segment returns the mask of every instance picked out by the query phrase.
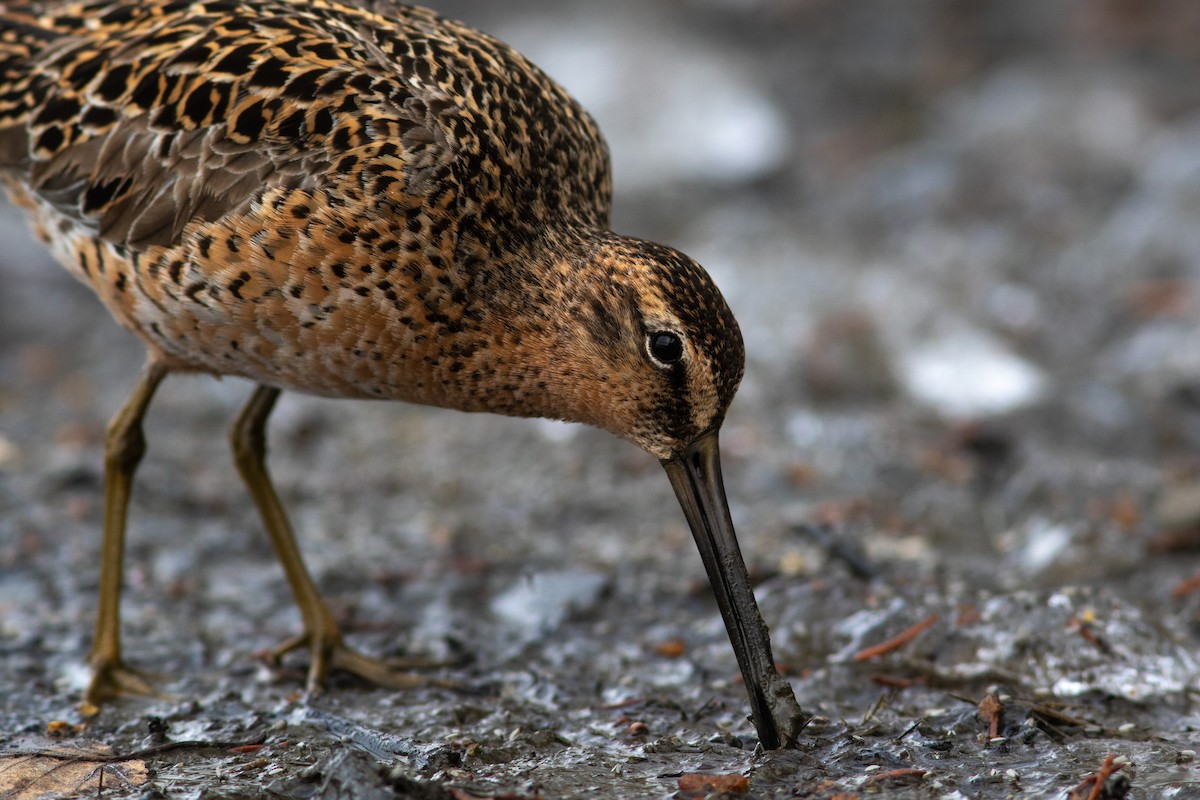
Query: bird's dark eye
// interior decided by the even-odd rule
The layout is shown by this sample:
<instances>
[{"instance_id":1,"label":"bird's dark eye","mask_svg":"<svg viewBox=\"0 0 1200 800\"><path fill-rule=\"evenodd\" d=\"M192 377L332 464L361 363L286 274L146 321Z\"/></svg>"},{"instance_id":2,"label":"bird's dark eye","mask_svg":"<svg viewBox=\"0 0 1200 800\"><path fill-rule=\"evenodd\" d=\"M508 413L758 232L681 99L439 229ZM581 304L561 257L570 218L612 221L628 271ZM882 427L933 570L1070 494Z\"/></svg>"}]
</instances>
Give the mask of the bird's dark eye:
<instances>
[{"instance_id":1,"label":"bird's dark eye","mask_svg":"<svg viewBox=\"0 0 1200 800\"><path fill-rule=\"evenodd\" d=\"M679 336L670 332L651 332L647 339L649 351L654 360L664 365L670 365L680 361L683 355L683 345Z\"/></svg>"}]
</instances>

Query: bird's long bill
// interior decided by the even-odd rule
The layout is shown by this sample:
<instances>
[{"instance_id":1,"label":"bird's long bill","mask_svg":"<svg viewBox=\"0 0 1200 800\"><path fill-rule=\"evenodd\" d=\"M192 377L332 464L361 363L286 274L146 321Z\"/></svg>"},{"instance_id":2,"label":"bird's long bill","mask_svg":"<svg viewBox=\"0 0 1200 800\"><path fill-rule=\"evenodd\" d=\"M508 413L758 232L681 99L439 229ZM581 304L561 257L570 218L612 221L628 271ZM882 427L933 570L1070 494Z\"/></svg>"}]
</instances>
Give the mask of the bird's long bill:
<instances>
[{"instance_id":1,"label":"bird's long bill","mask_svg":"<svg viewBox=\"0 0 1200 800\"><path fill-rule=\"evenodd\" d=\"M776 671L766 624L760 614L735 534L724 489L719 457L718 435L715 431L700 439L679 456L662 462L687 519L704 563L738 661L749 696L753 718L762 746L767 749L775 749L796 739L808 719L795 699L791 686Z\"/></svg>"}]
</instances>

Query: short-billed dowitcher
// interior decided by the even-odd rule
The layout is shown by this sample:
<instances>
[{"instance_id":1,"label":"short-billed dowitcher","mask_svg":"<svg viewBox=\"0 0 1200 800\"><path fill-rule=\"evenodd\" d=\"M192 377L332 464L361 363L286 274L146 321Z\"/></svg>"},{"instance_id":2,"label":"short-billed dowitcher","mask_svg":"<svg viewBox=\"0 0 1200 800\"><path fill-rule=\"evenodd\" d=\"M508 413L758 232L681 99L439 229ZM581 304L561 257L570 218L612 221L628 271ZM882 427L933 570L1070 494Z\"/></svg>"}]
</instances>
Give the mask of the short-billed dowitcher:
<instances>
[{"instance_id":1,"label":"short-billed dowitcher","mask_svg":"<svg viewBox=\"0 0 1200 800\"><path fill-rule=\"evenodd\" d=\"M415 679L347 647L304 565L264 463L266 421L281 389L338 397L402 400L463 410L571 420L598 425L640 446L662 461L699 546L746 683L760 740L769 749L796 738L805 720L788 684L778 675L730 519L718 458L718 430L743 373L743 345L736 321L710 277L692 260L671 248L614 234L608 227L611 191L607 150L593 120L566 92L514 50L486 35L426 10L380 0L353 7L331 0L57 1L0 5L0 174L54 253L148 349L147 364L130 397L110 423L106 439L104 532L97 622L86 701L153 690L145 678L122 662L118 614L126 514L132 479L145 447L141 421L160 381L171 371L241 376L259 384L230 433L236 464L261 514L302 613L304 633L279 649L310 648L309 690L317 690L329 669L343 669L384 685L410 685Z\"/></svg>"}]
</instances>

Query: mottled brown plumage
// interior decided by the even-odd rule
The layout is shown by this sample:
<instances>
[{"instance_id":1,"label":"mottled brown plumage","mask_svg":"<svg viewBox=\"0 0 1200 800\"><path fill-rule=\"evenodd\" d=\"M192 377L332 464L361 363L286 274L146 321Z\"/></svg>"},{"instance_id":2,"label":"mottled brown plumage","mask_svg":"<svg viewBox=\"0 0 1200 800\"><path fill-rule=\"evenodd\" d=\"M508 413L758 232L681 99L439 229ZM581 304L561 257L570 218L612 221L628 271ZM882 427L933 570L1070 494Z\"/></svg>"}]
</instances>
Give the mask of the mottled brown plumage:
<instances>
[{"instance_id":1,"label":"mottled brown plumage","mask_svg":"<svg viewBox=\"0 0 1200 800\"><path fill-rule=\"evenodd\" d=\"M567 419L598 425L632 441L664 461L695 530L723 529L707 562L743 667L770 702L751 699L764 740L795 737L802 714L769 663L769 645L744 577L720 483L715 436L742 375L743 353L737 323L705 271L678 251L609 232L610 181L607 150L589 114L535 66L495 39L423 9L382 2L353 6L319 0L97 2L8 4L0 15L0 174L54 252L149 349L148 370L110 428L106 481L106 539L91 700L148 687L121 663L116 621L125 510L131 478L142 451L141 418L160 379L171 371L239 375L261 385L232 432L235 454L301 604L315 689L329 667L344 667L386 684L409 681L346 648L306 573L263 464L266 418L281 388L331 396L404 400L466 410Z\"/></svg>"}]
</instances>

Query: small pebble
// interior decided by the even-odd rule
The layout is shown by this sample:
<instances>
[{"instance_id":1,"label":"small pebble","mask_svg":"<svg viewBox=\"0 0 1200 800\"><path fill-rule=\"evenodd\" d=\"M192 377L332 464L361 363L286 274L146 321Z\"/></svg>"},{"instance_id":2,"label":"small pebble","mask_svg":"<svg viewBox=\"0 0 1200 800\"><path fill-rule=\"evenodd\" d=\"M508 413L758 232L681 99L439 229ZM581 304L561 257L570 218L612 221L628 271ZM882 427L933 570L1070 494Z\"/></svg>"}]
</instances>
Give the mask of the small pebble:
<instances>
[{"instance_id":1,"label":"small pebble","mask_svg":"<svg viewBox=\"0 0 1200 800\"><path fill-rule=\"evenodd\" d=\"M0 434L0 468L14 466L16 466L21 454L16 444L7 438Z\"/></svg>"}]
</instances>

